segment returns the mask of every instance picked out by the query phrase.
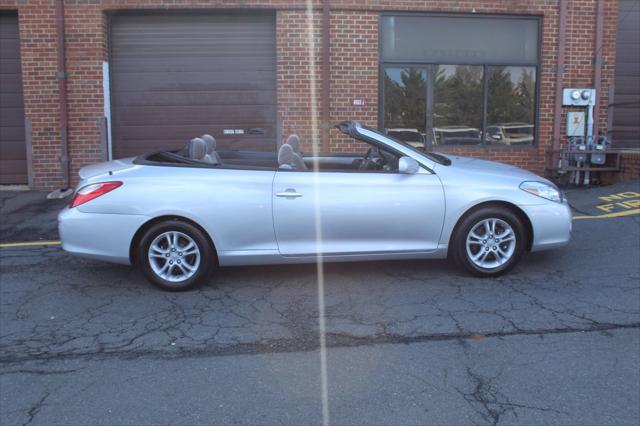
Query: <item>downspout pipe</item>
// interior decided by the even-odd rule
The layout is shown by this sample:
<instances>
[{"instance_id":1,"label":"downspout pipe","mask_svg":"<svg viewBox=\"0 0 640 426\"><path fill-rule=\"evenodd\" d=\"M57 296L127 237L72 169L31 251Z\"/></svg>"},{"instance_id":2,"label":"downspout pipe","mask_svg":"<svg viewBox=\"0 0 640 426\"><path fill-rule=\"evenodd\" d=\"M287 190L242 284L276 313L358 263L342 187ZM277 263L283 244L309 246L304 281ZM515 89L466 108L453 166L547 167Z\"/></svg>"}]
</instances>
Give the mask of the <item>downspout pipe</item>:
<instances>
[{"instance_id":1,"label":"downspout pipe","mask_svg":"<svg viewBox=\"0 0 640 426\"><path fill-rule=\"evenodd\" d=\"M66 68L65 43L64 0L56 0L56 12L57 62L57 71L56 75L58 83L59 105L59 124L61 141L60 152L60 161L62 180L62 191L67 191L70 186L70 172L69 168L70 164L68 145L68 118L67 105Z\"/></svg>"},{"instance_id":2,"label":"downspout pipe","mask_svg":"<svg viewBox=\"0 0 640 426\"><path fill-rule=\"evenodd\" d=\"M599 118L601 91L602 58L603 31L604 29L604 12L605 0L597 0L596 21L596 26L594 68L594 86L596 93L595 103L593 113L594 119L593 134L595 143L597 142L599 135Z\"/></svg>"},{"instance_id":3,"label":"downspout pipe","mask_svg":"<svg viewBox=\"0 0 640 426\"><path fill-rule=\"evenodd\" d=\"M552 153L551 157L552 161L552 168L556 167L556 159L559 158L557 150L560 150L560 137L562 106L562 97L564 80L565 62L566 29L567 23L567 0L559 0L559 26L557 44L557 59L556 68L555 91L555 103L553 128Z\"/></svg>"},{"instance_id":4,"label":"downspout pipe","mask_svg":"<svg viewBox=\"0 0 640 426\"><path fill-rule=\"evenodd\" d=\"M330 130L331 126L330 119L330 93L331 89L330 62L330 0L322 0L322 67L321 71L322 77L322 106L321 143L323 152L328 152L330 148Z\"/></svg>"}]
</instances>

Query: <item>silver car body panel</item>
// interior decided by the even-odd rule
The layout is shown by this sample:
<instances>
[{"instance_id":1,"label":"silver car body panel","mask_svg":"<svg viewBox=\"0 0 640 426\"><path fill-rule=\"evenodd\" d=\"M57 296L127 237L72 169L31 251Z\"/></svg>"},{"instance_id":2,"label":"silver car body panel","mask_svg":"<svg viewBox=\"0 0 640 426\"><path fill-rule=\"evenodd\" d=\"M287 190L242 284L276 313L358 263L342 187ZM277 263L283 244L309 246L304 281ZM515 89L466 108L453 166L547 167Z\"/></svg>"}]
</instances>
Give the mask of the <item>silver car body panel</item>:
<instances>
[{"instance_id":1,"label":"silver car body panel","mask_svg":"<svg viewBox=\"0 0 640 426\"><path fill-rule=\"evenodd\" d=\"M135 215L143 215L153 218L165 216L179 216L184 217L198 224L208 232L218 250L278 250L273 227L271 191L275 170L240 170L175 167L137 166L126 172L115 173L106 180L121 180L126 183L122 187L76 208L80 211L90 213L105 213Z\"/></svg>"},{"instance_id":2,"label":"silver car body panel","mask_svg":"<svg viewBox=\"0 0 640 426\"><path fill-rule=\"evenodd\" d=\"M424 170L414 174L374 172L367 173L345 172L277 171L273 186L273 217L279 250L283 256L303 256L318 253L329 255L366 254L372 252L428 252L437 249L442 230L445 206L442 186L438 177ZM298 195L291 197L289 193Z\"/></svg>"},{"instance_id":3,"label":"silver car body panel","mask_svg":"<svg viewBox=\"0 0 640 426\"><path fill-rule=\"evenodd\" d=\"M182 167L133 164L133 158L102 163L82 168L79 188L90 183L118 180L124 183L121 187L75 208L65 208L59 215L59 230L64 249L77 255L121 263L129 263L131 245L136 232L149 221L168 216L182 217L194 222L204 229L214 243L220 266L315 262L320 253L325 261L446 258L451 236L456 224L467 211L485 202L502 202L517 206L530 221L533 232L532 251L562 246L569 241L571 229L571 212L567 203L550 201L522 191L518 186L524 181L549 181L517 167L478 159L450 156L451 165L443 165L379 133L360 128L361 133L381 145L413 158L423 166L418 173L299 171Z\"/></svg>"},{"instance_id":4,"label":"silver car body panel","mask_svg":"<svg viewBox=\"0 0 640 426\"><path fill-rule=\"evenodd\" d=\"M138 229L151 218L147 216L140 215L98 213L86 213L74 208L67 207L59 213L59 233L63 248L67 252L83 257L125 264L130 264L129 253L131 242Z\"/></svg>"}]
</instances>

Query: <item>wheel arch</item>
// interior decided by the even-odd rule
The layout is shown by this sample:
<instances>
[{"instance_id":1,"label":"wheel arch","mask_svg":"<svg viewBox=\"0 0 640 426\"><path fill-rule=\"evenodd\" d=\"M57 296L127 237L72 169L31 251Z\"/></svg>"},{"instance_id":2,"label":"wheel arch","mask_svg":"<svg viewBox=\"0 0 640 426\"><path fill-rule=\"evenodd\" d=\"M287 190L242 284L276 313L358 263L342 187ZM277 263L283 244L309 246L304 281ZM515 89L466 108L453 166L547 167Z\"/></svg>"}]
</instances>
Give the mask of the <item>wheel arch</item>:
<instances>
[{"instance_id":1,"label":"wheel arch","mask_svg":"<svg viewBox=\"0 0 640 426\"><path fill-rule=\"evenodd\" d=\"M448 246L448 253L450 256L453 245L453 241L459 228L466 217L478 210L488 207L500 207L508 209L520 218L526 230L527 238L526 250L529 251L531 250L534 238L533 227L531 221L526 213L521 208L514 204L506 201L500 201L497 200L493 201L488 201L477 204L471 207L462 214L458 219L449 237Z\"/></svg>"},{"instance_id":2,"label":"wheel arch","mask_svg":"<svg viewBox=\"0 0 640 426\"><path fill-rule=\"evenodd\" d=\"M185 222L199 229L205 236L210 245L214 255L215 266L218 266L218 262L217 249L212 237L203 227L193 220L179 215L163 215L151 219L143 224L135 233L131 241L129 249L129 258L132 265L135 265L137 261L136 250L143 236L148 229L154 225L165 221L174 220Z\"/></svg>"}]
</instances>

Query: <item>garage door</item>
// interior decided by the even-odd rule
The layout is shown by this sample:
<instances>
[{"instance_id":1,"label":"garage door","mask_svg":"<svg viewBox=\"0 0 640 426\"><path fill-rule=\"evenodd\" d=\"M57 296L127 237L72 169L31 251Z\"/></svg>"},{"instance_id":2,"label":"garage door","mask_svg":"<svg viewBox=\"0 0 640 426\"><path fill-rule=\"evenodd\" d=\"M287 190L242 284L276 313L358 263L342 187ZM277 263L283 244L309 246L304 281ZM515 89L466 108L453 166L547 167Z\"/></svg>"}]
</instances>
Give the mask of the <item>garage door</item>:
<instances>
[{"instance_id":1,"label":"garage door","mask_svg":"<svg viewBox=\"0 0 640 426\"><path fill-rule=\"evenodd\" d=\"M640 38L640 2L636 0L620 0L619 5L619 13L617 37L617 56L615 70L615 88L613 110L613 126L612 130L613 148L640 148L640 50L637 45Z\"/></svg>"},{"instance_id":2,"label":"garage door","mask_svg":"<svg viewBox=\"0 0 640 426\"><path fill-rule=\"evenodd\" d=\"M27 184L27 166L24 121L25 121L21 73L18 23L17 14L0 13L0 184Z\"/></svg>"},{"instance_id":3,"label":"garage door","mask_svg":"<svg viewBox=\"0 0 640 426\"><path fill-rule=\"evenodd\" d=\"M161 149L180 148L191 138L207 133L215 136L221 150L244 149L266 151L275 149L276 129L276 69L275 16L271 14L173 14L153 15L115 15L111 21L110 61L113 147L113 158L130 156Z\"/></svg>"}]
</instances>

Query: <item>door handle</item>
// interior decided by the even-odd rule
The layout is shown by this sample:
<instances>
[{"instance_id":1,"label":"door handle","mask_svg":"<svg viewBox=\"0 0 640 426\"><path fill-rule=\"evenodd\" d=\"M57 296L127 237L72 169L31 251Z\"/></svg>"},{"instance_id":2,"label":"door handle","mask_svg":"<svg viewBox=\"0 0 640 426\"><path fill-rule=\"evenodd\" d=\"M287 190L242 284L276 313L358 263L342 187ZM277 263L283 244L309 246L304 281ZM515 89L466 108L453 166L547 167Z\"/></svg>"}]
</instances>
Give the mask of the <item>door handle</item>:
<instances>
[{"instance_id":1,"label":"door handle","mask_svg":"<svg viewBox=\"0 0 640 426\"><path fill-rule=\"evenodd\" d=\"M295 198L302 197L302 194L301 194L297 192L293 189L288 189L283 192L279 192L275 194L278 197L291 198Z\"/></svg>"}]
</instances>

